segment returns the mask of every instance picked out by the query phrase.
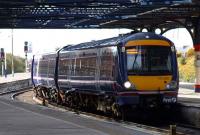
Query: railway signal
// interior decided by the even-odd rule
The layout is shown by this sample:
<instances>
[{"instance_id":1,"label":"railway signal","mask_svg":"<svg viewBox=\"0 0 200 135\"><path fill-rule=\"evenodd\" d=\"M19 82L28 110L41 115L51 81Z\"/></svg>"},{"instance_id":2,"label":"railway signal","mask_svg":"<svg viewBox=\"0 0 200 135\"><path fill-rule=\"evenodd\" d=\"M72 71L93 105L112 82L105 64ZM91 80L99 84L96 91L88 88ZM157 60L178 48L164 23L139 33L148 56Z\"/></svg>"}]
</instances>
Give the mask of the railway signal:
<instances>
[{"instance_id":1,"label":"railway signal","mask_svg":"<svg viewBox=\"0 0 200 135\"><path fill-rule=\"evenodd\" d=\"M5 57L4 48L1 48L0 53L0 57L1 61L3 61Z\"/></svg>"}]
</instances>

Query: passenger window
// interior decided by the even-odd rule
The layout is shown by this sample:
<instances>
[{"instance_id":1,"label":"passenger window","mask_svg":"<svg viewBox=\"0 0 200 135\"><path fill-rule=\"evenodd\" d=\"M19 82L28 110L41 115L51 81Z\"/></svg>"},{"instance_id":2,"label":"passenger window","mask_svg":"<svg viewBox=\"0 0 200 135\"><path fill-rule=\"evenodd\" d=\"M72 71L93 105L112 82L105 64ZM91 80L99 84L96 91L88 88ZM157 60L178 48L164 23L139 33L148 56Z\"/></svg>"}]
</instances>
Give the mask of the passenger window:
<instances>
[{"instance_id":1,"label":"passenger window","mask_svg":"<svg viewBox=\"0 0 200 135\"><path fill-rule=\"evenodd\" d=\"M47 72L48 64L48 60L42 59L39 61L39 73L41 77L47 77Z\"/></svg>"},{"instance_id":2,"label":"passenger window","mask_svg":"<svg viewBox=\"0 0 200 135\"><path fill-rule=\"evenodd\" d=\"M75 65L75 74L73 75L80 76L86 76L84 77L88 76L87 77L91 76L95 76L96 68L96 61L97 57L96 50L88 50L84 52L85 53L80 54L78 58L75 59L77 60L73 62L76 62L72 64Z\"/></svg>"},{"instance_id":3,"label":"passenger window","mask_svg":"<svg viewBox=\"0 0 200 135\"><path fill-rule=\"evenodd\" d=\"M115 62L113 54L111 48L105 48L107 49L103 49L101 53L101 59L100 74L100 80L112 80L114 79L113 74L114 66Z\"/></svg>"},{"instance_id":4,"label":"passenger window","mask_svg":"<svg viewBox=\"0 0 200 135\"><path fill-rule=\"evenodd\" d=\"M70 75L70 67L69 69L70 65L70 59L66 58L60 58L59 65L59 72L58 70L60 78L64 78L62 79L67 78L68 75Z\"/></svg>"}]
</instances>

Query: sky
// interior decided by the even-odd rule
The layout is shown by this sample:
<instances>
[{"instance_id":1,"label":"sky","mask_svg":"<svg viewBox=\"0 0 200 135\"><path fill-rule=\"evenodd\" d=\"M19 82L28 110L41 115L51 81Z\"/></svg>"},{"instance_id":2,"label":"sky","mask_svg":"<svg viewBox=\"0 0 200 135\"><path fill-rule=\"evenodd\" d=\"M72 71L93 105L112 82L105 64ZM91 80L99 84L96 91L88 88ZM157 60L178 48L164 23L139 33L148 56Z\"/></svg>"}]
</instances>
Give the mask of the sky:
<instances>
[{"instance_id":1,"label":"sky","mask_svg":"<svg viewBox=\"0 0 200 135\"><path fill-rule=\"evenodd\" d=\"M51 52L55 51L55 49L59 47L60 48L66 45L72 44L76 44L90 41L94 40L98 40L112 37L117 36L120 34L129 32L132 30L126 29L13 29L13 41L14 55L18 56L25 57L24 48L24 42L27 41L32 47L33 52L27 55L30 59L34 53L35 54L47 52ZM164 34L164 35L175 43L176 48L181 48L184 46L188 46L188 48L191 48L193 44L190 36L186 29L181 28L179 29L171 30ZM12 30L10 29L0 29L0 48L4 48L5 52L10 53L11 53L12 39Z\"/></svg>"}]
</instances>

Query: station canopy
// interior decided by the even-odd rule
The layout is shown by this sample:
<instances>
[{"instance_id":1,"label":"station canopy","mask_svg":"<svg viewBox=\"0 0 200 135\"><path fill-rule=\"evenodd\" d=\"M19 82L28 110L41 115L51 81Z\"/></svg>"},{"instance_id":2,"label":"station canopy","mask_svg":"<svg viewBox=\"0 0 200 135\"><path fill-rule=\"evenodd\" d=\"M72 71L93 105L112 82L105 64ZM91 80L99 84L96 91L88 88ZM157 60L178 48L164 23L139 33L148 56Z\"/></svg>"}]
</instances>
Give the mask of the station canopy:
<instances>
[{"instance_id":1,"label":"station canopy","mask_svg":"<svg viewBox=\"0 0 200 135\"><path fill-rule=\"evenodd\" d=\"M184 24L188 27L192 27L192 21L200 16L200 4L199 0L0 0L0 28L61 28L68 29L91 28L128 28L132 29L139 28L159 28L182 27Z\"/></svg>"}]
</instances>

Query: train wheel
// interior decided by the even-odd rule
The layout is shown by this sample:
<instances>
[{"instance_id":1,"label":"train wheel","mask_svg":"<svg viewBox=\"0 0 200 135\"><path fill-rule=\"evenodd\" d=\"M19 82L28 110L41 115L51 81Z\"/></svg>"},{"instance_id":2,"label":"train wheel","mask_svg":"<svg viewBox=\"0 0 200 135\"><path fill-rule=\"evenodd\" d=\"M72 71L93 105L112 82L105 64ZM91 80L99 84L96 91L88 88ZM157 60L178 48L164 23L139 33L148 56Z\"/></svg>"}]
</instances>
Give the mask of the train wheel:
<instances>
[{"instance_id":1,"label":"train wheel","mask_svg":"<svg viewBox=\"0 0 200 135\"><path fill-rule=\"evenodd\" d=\"M57 97L56 98L56 103L60 105L62 104L62 99L60 95L59 91L56 91L57 95L56 93Z\"/></svg>"},{"instance_id":2,"label":"train wheel","mask_svg":"<svg viewBox=\"0 0 200 135\"><path fill-rule=\"evenodd\" d=\"M38 97L38 94L36 86L33 90L35 98L36 97Z\"/></svg>"},{"instance_id":3,"label":"train wheel","mask_svg":"<svg viewBox=\"0 0 200 135\"><path fill-rule=\"evenodd\" d=\"M127 106L124 106L120 107L121 120L122 119L124 121L128 120L130 113L129 108Z\"/></svg>"},{"instance_id":4,"label":"train wheel","mask_svg":"<svg viewBox=\"0 0 200 135\"><path fill-rule=\"evenodd\" d=\"M50 101L52 102L56 102L57 100L57 93L55 89L51 89L50 92Z\"/></svg>"},{"instance_id":5,"label":"train wheel","mask_svg":"<svg viewBox=\"0 0 200 135\"><path fill-rule=\"evenodd\" d=\"M121 119L122 113L121 114L122 110L121 112L120 107L118 104L114 103L113 102L112 109L112 117L117 120L120 119Z\"/></svg>"},{"instance_id":6,"label":"train wheel","mask_svg":"<svg viewBox=\"0 0 200 135\"><path fill-rule=\"evenodd\" d=\"M38 87L37 92L39 97L43 98L42 93L42 88Z\"/></svg>"}]
</instances>

